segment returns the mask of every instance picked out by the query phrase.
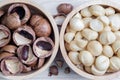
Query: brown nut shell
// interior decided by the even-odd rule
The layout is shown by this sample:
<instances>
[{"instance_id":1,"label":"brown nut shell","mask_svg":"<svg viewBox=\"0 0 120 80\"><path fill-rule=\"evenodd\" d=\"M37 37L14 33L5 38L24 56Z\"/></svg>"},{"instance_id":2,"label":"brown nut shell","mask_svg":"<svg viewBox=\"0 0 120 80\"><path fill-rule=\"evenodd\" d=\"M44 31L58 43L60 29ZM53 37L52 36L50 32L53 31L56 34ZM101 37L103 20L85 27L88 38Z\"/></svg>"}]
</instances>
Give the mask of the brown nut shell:
<instances>
[{"instance_id":1,"label":"brown nut shell","mask_svg":"<svg viewBox=\"0 0 120 80\"><path fill-rule=\"evenodd\" d=\"M7 58L15 55L8 52L1 52L0 55L0 61L5 58Z\"/></svg>"},{"instance_id":2,"label":"brown nut shell","mask_svg":"<svg viewBox=\"0 0 120 80\"><path fill-rule=\"evenodd\" d=\"M0 47L2 47L8 44L11 38L11 34L9 29L5 26L4 25L0 25L0 35L1 33L0 38Z\"/></svg>"},{"instance_id":3,"label":"brown nut shell","mask_svg":"<svg viewBox=\"0 0 120 80\"><path fill-rule=\"evenodd\" d=\"M18 57L22 63L26 64L28 66L32 66L36 65L37 61L37 58L34 54L30 45L24 45L20 46L17 50L17 53Z\"/></svg>"},{"instance_id":4,"label":"brown nut shell","mask_svg":"<svg viewBox=\"0 0 120 80\"><path fill-rule=\"evenodd\" d=\"M67 15L68 14L73 10L73 6L71 4L67 3L63 3L61 4L57 7L57 11L60 13L63 13Z\"/></svg>"},{"instance_id":5,"label":"brown nut shell","mask_svg":"<svg viewBox=\"0 0 120 80\"><path fill-rule=\"evenodd\" d=\"M48 37L41 37L39 38L34 42L33 47L34 54L39 58L45 58L51 55L53 51L54 47L54 44L52 40Z\"/></svg>"},{"instance_id":6,"label":"brown nut shell","mask_svg":"<svg viewBox=\"0 0 120 80\"><path fill-rule=\"evenodd\" d=\"M1 48L2 53L3 52L7 52L15 54L17 49L18 48L14 45L7 45Z\"/></svg>"},{"instance_id":7,"label":"brown nut shell","mask_svg":"<svg viewBox=\"0 0 120 80\"><path fill-rule=\"evenodd\" d=\"M21 19L21 23L22 25L26 23L29 19L31 15L31 13L28 7L24 4L20 3L15 3L17 4L13 4L9 7L8 11L8 15L9 15L13 13L17 13L19 16L20 21Z\"/></svg>"},{"instance_id":8,"label":"brown nut shell","mask_svg":"<svg viewBox=\"0 0 120 80\"><path fill-rule=\"evenodd\" d=\"M31 71L31 67L27 67L26 65L23 65L23 69L22 73L26 73Z\"/></svg>"},{"instance_id":9,"label":"brown nut shell","mask_svg":"<svg viewBox=\"0 0 120 80\"><path fill-rule=\"evenodd\" d=\"M31 27L26 25L22 25L24 26L18 28L13 34L13 40L17 46L22 45L31 44L35 39L36 38L35 33Z\"/></svg>"},{"instance_id":10,"label":"brown nut shell","mask_svg":"<svg viewBox=\"0 0 120 80\"><path fill-rule=\"evenodd\" d=\"M23 66L21 62L16 58L18 57L8 57L10 58L6 58L1 61L1 65L0 66L1 66L1 70L3 74L9 76L10 75L14 75L22 72L23 68Z\"/></svg>"},{"instance_id":11,"label":"brown nut shell","mask_svg":"<svg viewBox=\"0 0 120 80\"><path fill-rule=\"evenodd\" d=\"M44 65L45 59L43 58L39 58L37 64L31 68L34 70L39 69Z\"/></svg>"},{"instance_id":12,"label":"brown nut shell","mask_svg":"<svg viewBox=\"0 0 120 80\"><path fill-rule=\"evenodd\" d=\"M4 15L5 12L2 10L0 10L0 17Z\"/></svg>"}]
</instances>

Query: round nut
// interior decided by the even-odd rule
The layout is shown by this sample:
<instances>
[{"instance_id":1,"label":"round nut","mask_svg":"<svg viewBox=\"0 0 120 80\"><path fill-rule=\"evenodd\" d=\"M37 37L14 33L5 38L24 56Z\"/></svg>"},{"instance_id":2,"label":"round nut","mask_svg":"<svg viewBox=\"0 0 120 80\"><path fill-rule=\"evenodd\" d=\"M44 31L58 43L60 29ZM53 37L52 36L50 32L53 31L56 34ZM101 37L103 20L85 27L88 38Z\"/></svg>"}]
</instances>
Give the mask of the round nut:
<instances>
[{"instance_id":1,"label":"round nut","mask_svg":"<svg viewBox=\"0 0 120 80\"><path fill-rule=\"evenodd\" d=\"M119 40L115 41L112 45L113 51L115 52L119 51L117 50L120 49L120 41Z\"/></svg>"},{"instance_id":2,"label":"round nut","mask_svg":"<svg viewBox=\"0 0 120 80\"><path fill-rule=\"evenodd\" d=\"M103 47L103 54L108 57L112 57L114 53L112 47L107 45Z\"/></svg>"},{"instance_id":3,"label":"round nut","mask_svg":"<svg viewBox=\"0 0 120 80\"><path fill-rule=\"evenodd\" d=\"M120 70L120 59L118 57L114 56L110 58L110 68L115 71L116 71Z\"/></svg>"},{"instance_id":4,"label":"round nut","mask_svg":"<svg viewBox=\"0 0 120 80\"><path fill-rule=\"evenodd\" d=\"M33 47L34 54L39 58L44 58L49 57L52 53L54 49L54 42L52 41L53 40L48 37L41 37L39 38L34 42Z\"/></svg>"},{"instance_id":5,"label":"round nut","mask_svg":"<svg viewBox=\"0 0 120 80\"><path fill-rule=\"evenodd\" d=\"M86 38L86 39L90 41L90 40L94 40L98 38L98 33L97 32L87 28L85 29L81 32L82 36Z\"/></svg>"},{"instance_id":6,"label":"round nut","mask_svg":"<svg viewBox=\"0 0 120 80\"><path fill-rule=\"evenodd\" d=\"M95 65L98 70L103 71L108 69L110 63L109 58L103 55L101 55L97 57L95 61Z\"/></svg>"},{"instance_id":7,"label":"round nut","mask_svg":"<svg viewBox=\"0 0 120 80\"><path fill-rule=\"evenodd\" d=\"M78 58L79 53L78 52L74 52L72 51L68 53L68 56L73 64L81 64L81 62L79 60L79 56Z\"/></svg>"},{"instance_id":8,"label":"round nut","mask_svg":"<svg viewBox=\"0 0 120 80\"><path fill-rule=\"evenodd\" d=\"M102 31L104 27L102 22L101 21L97 19L94 19L90 21L90 28L95 31L100 32Z\"/></svg>"},{"instance_id":9,"label":"round nut","mask_svg":"<svg viewBox=\"0 0 120 80\"><path fill-rule=\"evenodd\" d=\"M59 13L63 13L67 15L68 14L72 11L73 7L71 4L65 3L60 4L57 8L57 10Z\"/></svg>"},{"instance_id":10,"label":"round nut","mask_svg":"<svg viewBox=\"0 0 120 80\"><path fill-rule=\"evenodd\" d=\"M83 21L80 19L76 17L73 17L70 21L70 25L71 29L73 29L75 31L80 31L85 27Z\"/></svg>"},{"instance_id":11,"label":"round nut","mask_svg":"<svg viewBox=\"0 0 120 80\"><path fill-rule=\"evenodd\" d=\"M81 19L82 19L82 17L80 13L78 12L74 15L74 19L75 17Z\"/></svg>"},{"instance_id":12,"label":"round nut","mask_svg":"<svg viewBox=\"0 0 120 80\"><path fill-rule=\"evenodd\" d=\"M102 53L103 49L101 44L97 41L90 41L87 46L87 50L91 52L93 56L98 56Z\"/></svg>"},{"instance_id":13,"label":"round nut","mask_svg":"<svg viewBox=\"0 0 120 80\"><path fill-rule=\"evenodd\" d=\"M91 66L93 64L94 60L94 59L91 53L87 51L81 51L79 55L79 59L83 64L83 65L87 66Z\"/></svg>"},{"instance_id":14,"label":"round nut","mask_svg":"<svg viewBox=\"0 0 120 80\"><path fill-rule=\"evenodd\" d=\"M100 34L99 39L99 41L104 45L109 44L113 44L111 43L115 42L116 38L115 34L111 31L104 31Z\"/></svg>"},{"instance_id":15,"label":"round nut","mask_svg":"<svg viewBox=\"0 0 120 80\"><path fill-rule=\"evenodd\" d=\"M68 43L70 43L73 39L75 35L75 33L71 32L69 32L65 34L64 37L65 41Z\"/></svg>"},{"instance_id":16,"label":"round nut","mask_svg":"<svg viewBox=\"0 0 120 80\"><path fill-rule=\"evenodd\" d=\"M109 25L110 22L108 17L106 16L100 16L99 18L102 23L106 26Z\"/></svg>"},{"instance_id":17,"label":"round nut","mask_svg":"<svg viewBox=\"0 0 120 80\"><path fill-rule=\"evenodd\" d=\"M105 13L107 17L108 16L115 14L115 10L111 7L109 7L105 9Z\"/></svg>"},{"instance_id":18,"label":"round nut","mask_svg":"<svg viewBox=\"0 0 120 80\"><path fill-rule=\"evenodd\" d=\"M98 5L92 5L89 9L89 10L92 14L92 15L96 16L100 16L105 15L105 10L102 6Z\"/></svg>"},{"instance_id":19,"label":"round nut","mask_svg":"<svg viewBox=\"0 0 120 80\"><path fill-rule=\"evenodd\" d=\"M75 40L77 40L82 39L83 35L82 37L81 32L77 32L75 35L74 41Z\"/></svg>"},{"instance_id":20,"label":"round nut","mask_svg":"<svg viewBox=\"0 0 120 80\"><path fill-rule=\"evenodd\" d=\"M89 10L88 8L85 8L81 10L81 15L84 17L91 17L92 15Z\"/></svg>"}]
</instances>

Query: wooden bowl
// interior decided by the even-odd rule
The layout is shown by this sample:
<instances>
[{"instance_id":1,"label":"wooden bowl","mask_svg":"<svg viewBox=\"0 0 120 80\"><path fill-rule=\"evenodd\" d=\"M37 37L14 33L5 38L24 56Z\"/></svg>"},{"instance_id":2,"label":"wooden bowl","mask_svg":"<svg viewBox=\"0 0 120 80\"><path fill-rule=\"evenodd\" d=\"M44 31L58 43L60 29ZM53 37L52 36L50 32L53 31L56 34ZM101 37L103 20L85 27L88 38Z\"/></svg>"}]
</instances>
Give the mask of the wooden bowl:
<instances>
[{"instance_id":1,"label":"wooden bowl","mask_svg":"<svg viewBox=\"0 0 120 80\"><path fill-rule=\"evenodd\" d=\"M1 1L0 2L0 8L5 9L3 10L7 9L10 4L15 3L23 3L27 5L30 9L33 14L36 13L37 14L41 14L45 17L47 18L50 23L52 27L52 31L51 38L53 39L55 46L52 54L49 58L45 63L42 68L39 69L35 71L33 71L26 73L22 73L18 75L12 76L4 76L0 71L0 77L1 77L12 80L22 80L28 78L33 77L38 74L46 70L51 64L55 58L58 50L59 44L59 34L57 26L55 22L54 21L53 17L41 7L41 6L34 2L29 0L3 0Z\"/></svg>"},{"instance_id":2,"label":"wooden bowl","mask_svg":"<svg viewBox=\"0 0 120 80\"><path fill-rule=\"evenodd\" d=\"M60 35L60 47L62 54L62 55L64 58L66 62L70 67L70 68L78 74L86 78L88 78L94 80L113 80L113 78L115 78L119 76L120 75L120 71L114 73L106 74L102 76L96 76L88 73L79 69L72 63L67 54L67 52L65 46L64 37L65 31L69 21L70 21L70 20L76 13L85 8L92 5L99 4L105 6L110 6L118 10L119 12L120 10L120 4L114 2L109 0L91 0L82 4L71 12L67 17L64 22L62 26L62 27Z\"/></svg>"}]
</instances>

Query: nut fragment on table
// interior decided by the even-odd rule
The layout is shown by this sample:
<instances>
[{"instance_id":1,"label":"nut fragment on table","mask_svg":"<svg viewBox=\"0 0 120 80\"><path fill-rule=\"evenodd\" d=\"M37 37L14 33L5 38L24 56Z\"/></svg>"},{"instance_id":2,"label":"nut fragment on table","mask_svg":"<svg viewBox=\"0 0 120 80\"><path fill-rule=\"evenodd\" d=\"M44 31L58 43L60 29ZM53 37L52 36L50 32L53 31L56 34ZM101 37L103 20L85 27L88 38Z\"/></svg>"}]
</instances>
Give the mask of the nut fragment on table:
<instances>
[{"instance_id":1,"label":"nut fragment on table","mask_svg":"<svg viewBox=\"0 0 120 80\"><path fill-rule=\"evenodd\" d=\"M64 63L64 61L60 60L56 60L55 63L56 63L58 67L62 68Z\"/></svg>"},{"instance_id":2,"label":"nut fragment on table","mask_svg":"<svg viewBox=\"0 0 120 80\"><path fill-rule=\"evenodd\" d=\"M49 75L47 76L58 75L58 70L57 66L53 65L51 67L50 65L49 71Z\"/></svg>"},{"instance_id":3,"label":"nut fragment on table","mask_svg":"<svg viewBox=\"0 0 120 80\"><path fill-rule=\"evenodd\" d=\"M69 67L66 67L64 71L65 74L69 74L71 71Z\"/></svg>"}]
</instances>

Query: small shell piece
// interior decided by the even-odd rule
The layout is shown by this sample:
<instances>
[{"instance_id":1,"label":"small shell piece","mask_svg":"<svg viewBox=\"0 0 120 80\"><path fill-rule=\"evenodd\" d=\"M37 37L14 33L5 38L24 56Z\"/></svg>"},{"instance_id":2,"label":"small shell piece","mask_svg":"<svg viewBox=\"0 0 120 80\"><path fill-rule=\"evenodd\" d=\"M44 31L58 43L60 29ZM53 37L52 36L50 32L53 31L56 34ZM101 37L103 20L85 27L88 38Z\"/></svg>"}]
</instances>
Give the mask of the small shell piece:
<instances>
[{"instance_id":1,"label":"small shell piece","mask_svg":"<svg viewBox=\"0 0 120 80\"><path fill-rule=\"evenodd\" d=\"M94 60L94 59L91 53L87 51L81 51L79 55L79 60L86 66L91 66L93 64Z\"/></svg>"},{"instance_id":2,"label":"small shell piece","mask_svg":"<svg viewBox=\"0 0 120 80\"><path fill-rule=\"evenodd\" d=\"M105 9L105 13L107 17L108 16L115 14L115 10L111 7L109 7Z\"/></svg>"},{"instance_id":3,"label":"small shell piece","mask_svg":"<svg viewBox=\"0 0 120 80\"><path fill-rule=\"evenodd\" d=\"M101 55L97 57L95 63L96 68L101 71L107 70L109 66L110 63L109 58L103 55Z\"/></svg>"},{"instance_id":4,"label":"small shell piece","mask_svg":"<svg viewBox=\"0 0 120 80\"><path fill-rule=\"evenodd\" d=\"M73 17L70 21L70 25L71 29L75 30L76 31L80 31L85 27L83 21L79 18Z\"/></svg>"},{"instance_id":5,"label":"small shell piece","mask_svg":"<svg viewBox=\"0 0 120 80\"><path fill-rule=\"evenodd\" d=\"M115 14L110 16L109 15L110 25L112 30L115 31L119 30L120 28L120 18L119 14Z\"/></svg>"},{"instance_id":6,"label":"small shell piece","mask_svg":"<svg viewBox=\"0 0 120 80\"><path fill-rule=\"evenodd\" d=\"M64 38L67 43L70 43L73 39L75 35L75 33L71 32L69 32L65 34Z\"/></svg>"},{"instance_id":7,"label":"small shell piece","mask_svg":"<svg viewBox=\"0 0 120 80\"><path fill-rule=\"evenodd\" d=\"M105 74L106 70L101 71L97 69L94 65L92 65L91 70L92 73L97 76L100 76Z\"/></svg>"},{"instance_id":8,"label":"small shell piece","mask_svg":"<svg viewBox=\"0 0 120 80\"><path fill-rule=\"evenodd\" d=\"M90 21L90 28L98 32L101 32L102 31L104 27L102 22L101 21L97 19L94 19Z\"/></svg>"},{"instance_id":9,"label":"small shell piece","mask_svg":"<svg viewBox=\"0 0 120 80\"><path fill-rule=\"evenodd\" d=\"M104 25L109 25L109 21L110 22L108 17L106 16L100 16L99 18L101 22L103 22Z\"/></svg>"},{"instance_id":10,"label":"small shell piece","mask_svg":"<svg viewBox=\"0 0 120 80\"><path fill-rule=\"evenodd\" d=\"M112 45L113 51L115 52L119 51L117 50L120 49L120 41L119 40L115 41Z\"/></svg>"},{"instance_id":11,"label":"small shell piece","mask_svg":"<svg viewBox=\"0 0 120 80\"><path fill-rule=\"evenodd\" d=\"M92 15L89 10L88 8L85 8L81 10L81 15L84 17L91 17Z\"/></svg>"},{"instance_id":12,"label":"small shell piece","mask_svg":"<svg viewBox=\"0 0 120 80\"><path fill-rule=\"evenodd\" d=\"M68 56L73 63L74 64L81 64L81 63L78 56L79 56L80 53L71 51L71 52L68 53Z\"/></svg>"},{"instance_id":13,"label":"small shell piece","mask_svg":"<svg viewBox=\"0 0 120 80\"><path fill-rule=\"evenodd\" d=\"M98 33L97 32L87 28L82 31L82 36L86 38L88 40L94 40L98 38Z\"/></svg>"},{"instance_id":14,"label":"small shell piece","mask_svg":"<svg viewBox=\"0 0 120 80\"><path fill-rule=\"evenodd\" d=\"M108 57L112 57L114 53L112 47L107 45L106 44L103 48L103 54Z\"/></svg>"},{"instance_id":15,"label":"small shell piece","mask_svg":"<svg viewBox=\"0 0 120 80\"><path fill-rule=\"evenodd\" d=\"M96 16L100 16L105 15L105 10L102 6L98 5L94 5L90 7L89 10L92 14L92 15Z\"/></svg>"},{"instance_id":16,"label":"small shell piece","mask_svg":"<svg viewBox=\"0 0 120 80\"><path fill-rule=\"evenodd\" d=\"M89 17L85 17L87 18L83 18L83 22L85 26L85 27L89 27L90 21L93 19Z\"/></svg>"},{"instance_id":17,"label":"small shell piece","mask_svg":"<svg viewBox=\"0 0 120 80\"><path fill-rule=\"evenodd\" d=\"M110 68L115 71L116 71L120 70L120 59L118 57L114 56L110 58Z\"/></svg>"},{"instance_id":18,"label":"small shell piece","mask_svg":"<svg viewBox=\"0 0 120 80\"><path fill-rule=\"evenodd\" d=\"M71 41L70 44L70 50L75 51L79 51L83 49L81 48L77 45L76 41Z\"/></svg>"},{"instance_id":19,"label":"small shell piece","mask_svg":"<svg viewBox=\"0 0 120 80\"><path fill-rule=\"evenodd\" d=\"M106 45L104 44L113 44L111 43L115 42L116 38L115 34L111 31L104 31L100 34L99 39L99 40L102 44Z\"/></svg>"},{"instance_id":20,"label":"small shell piece","mask_svg":"<svg viewBox=\"0 0 120 80\"><path fill-rule=\"evenodd\" d=\"M91 52L93 56L98 56L102 53L103 49L101 43L100 43L97 41L90 41L87 46L87 50Z\"/></svg>"}]
</instances>

